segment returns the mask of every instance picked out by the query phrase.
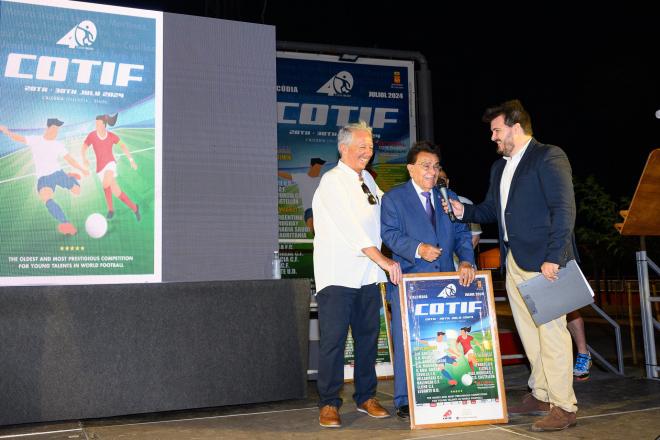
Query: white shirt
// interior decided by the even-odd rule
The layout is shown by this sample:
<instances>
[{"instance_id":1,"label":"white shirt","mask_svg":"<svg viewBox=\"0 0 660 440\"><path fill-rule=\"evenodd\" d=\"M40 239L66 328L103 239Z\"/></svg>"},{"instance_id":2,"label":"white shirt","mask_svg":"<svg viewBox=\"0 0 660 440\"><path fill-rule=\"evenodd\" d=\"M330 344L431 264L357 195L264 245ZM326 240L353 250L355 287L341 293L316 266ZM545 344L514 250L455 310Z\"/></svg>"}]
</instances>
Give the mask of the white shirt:
<instances>
[{"instance_id":1,"label":"white shirt","mask_svg":"<svg viewBox=\"0 0 660 440\"><path fill-rule=\"evenodd\" d=\"M304 211L305 210L312 207L312 202L315 191L320 181L320 176L315 177L311 177L306 173L298 173L292 174L293 181L298 185L299 196L300 196L303 207Z\"/></svg>"},{"instance_id":2,"label":"white shirt","mask_svg":"<svg viewBox=\"0 0 660 440\"><path fill-rule=\"evenodd\" d=\"M439 360L449 355L449 347L448 343L444 340L440 342L436 341L430 341L429 340L428 345L434 349L436 358Z\"/></svg>"},{"instance_id":3,"label":"white shirt","mask_svg":"<svg viewBox=\"0 0 660 440\"><path fill-rule=\"evenodd\" d=\"M26 136L26 143L31 151L35 168L35 173L37 177L47 176L63 169L59 162L59 158L67 154L65 147L63 142L58 140L48 140L41 136Z\"/></svg>"},{"instance_id":4,"label":"white shirt","mask_svg":"<svg viewBox=\"0 0 660 440\"><path fill-rule=\"evenodd\" d=\"M505 210L511 184L515 171L523 156L531 140L531 137L520 151L511 157L503 157L507 162L503 171L500 184L500 194L501 214L503 233L503 239L508 242L508 237L505 220Z\"/></svg>"},{"instance_id":5,"label":"white shirt","mask_svg":"<svg viewBox=\"0 0 660 440\"><path fill-rule=\"evenodd\" d=\"M340 160L337 166L324 174L314 196L312 206L314 214L314 273L317 292L328 286L335 285L359 289L361 286L386 281L385 272L362 252L363 248L375 247L380 249L382 241L380 235L380 200L383 193L367 171L360 173L364 182L378 199L378 204L370 205L367 198L361 187L360 175Z\"/></svg>"}]
</instances>

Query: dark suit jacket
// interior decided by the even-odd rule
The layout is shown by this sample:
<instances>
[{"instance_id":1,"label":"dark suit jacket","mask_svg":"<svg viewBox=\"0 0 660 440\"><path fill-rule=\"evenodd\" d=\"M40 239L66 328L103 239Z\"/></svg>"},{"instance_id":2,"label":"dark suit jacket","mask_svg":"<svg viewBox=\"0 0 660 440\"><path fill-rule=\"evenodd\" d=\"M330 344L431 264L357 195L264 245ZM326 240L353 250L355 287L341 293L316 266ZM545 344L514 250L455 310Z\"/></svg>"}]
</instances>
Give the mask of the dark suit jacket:
<instances>
[{"instance_id":1,"label":"dark suit jacket","mask_svg":"<svg viewBox=\"0 0 660 440\"><path fill-rule=\"evenodd\" d=\"M565 266L568 260L577 259L577 251L573 232L576 210L570 163L564 151L558 147L539 143L532 139L515 171L509 192L505 215L509 246L516 262L523 270L539 272L543 262L550 262ZM500 249L503 267L506 258L501 217L500 182L506 161L501 159L492 164L490 176L490 186L484 202L478 205L465 205L463 221L480 223L497 222L499 226Z\"/></svg>"},{"instance_id":2,"label":"dark suit jacket","mask_svg":"<svg viewBox=\"0 0 660 440\"><path fill-rule=\"evenodd\" d=\"M436 218L435 229L432 225L411 181L409 181L392 189L383 196L381 211L381 236L385 245L392 250L394 260L400 263L403 273L441 272L454 272L453 252L457 253L460 261L467 261L474 264L474 255L471 240L471 232L467 224L457 222L453 224L443 210L437 190L433 190ZM444 250L435 262L428 262L420 258L414 258L418 245L422 242L434 245ZM450 192L452 198L457 198L456 194Z\"/></svg>"}]
</instances>

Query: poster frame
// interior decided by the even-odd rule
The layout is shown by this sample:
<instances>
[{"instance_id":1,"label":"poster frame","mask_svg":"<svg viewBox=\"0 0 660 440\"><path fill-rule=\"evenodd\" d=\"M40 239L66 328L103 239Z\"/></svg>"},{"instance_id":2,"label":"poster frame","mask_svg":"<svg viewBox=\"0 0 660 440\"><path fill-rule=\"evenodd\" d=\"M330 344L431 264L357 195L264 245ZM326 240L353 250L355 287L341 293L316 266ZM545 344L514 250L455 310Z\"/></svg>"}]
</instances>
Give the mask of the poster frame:
<instances>
[{"instance_id":1,"label":"poster frame","mask_svg":"<svg viewBox=\"0 0 660 440\"><path fill-rule=\"evenodd\" d=\"M416 396L414 388L416 381L413 373L410 341L411 329L411 323L409 319L409 291L407 287L410 282L446 280L454 280L458 285L459 277L458 272L445 272L404 274L399 287L403 331L407 381L410 411L410 429L438 428L489 424L508 423L508 417L500 351L492 279L490 271L477 271L475 279L470 287L474 285L480 280L485 283L485 301L487 301L489 314L490 343L492 347L496 386L498 397L495 407L499 406L501 416L482 418L478 416L472 416L463 421L458 417L446 417L447 411L442 404L438 405L437 417L434 411L432 420L421 421L416 412ZM479 405L479 401L469 399L471 406ZM479 408L472 408L474 414L479 414ZM459 405L457 403L453 403L447 407Z\"/></svg>"}]
</instances>

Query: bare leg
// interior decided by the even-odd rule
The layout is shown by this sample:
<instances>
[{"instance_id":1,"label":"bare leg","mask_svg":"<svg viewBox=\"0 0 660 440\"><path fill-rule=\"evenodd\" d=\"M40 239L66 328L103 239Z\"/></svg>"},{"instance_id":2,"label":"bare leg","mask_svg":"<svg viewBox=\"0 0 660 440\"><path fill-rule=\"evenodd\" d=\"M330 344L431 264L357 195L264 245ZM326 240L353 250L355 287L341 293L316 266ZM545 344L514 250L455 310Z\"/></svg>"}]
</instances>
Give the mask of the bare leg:
<instances>
[{"instance_id":1,"label":"bare leg","mask_svg":"<svg viewBox=\"0 0 660 440\"><path fill-rule=\"evenodd\" d=\"M579 353L587 354L588 352L586 341L586 337L584 327L584 321L582 317L576 312L572 312L566 316L568 320L567 327L575 343Z\"/></svg>"},{"instance_id":2,"label":"bare leg","mask_svg":"<svg viewBox=\"0 0 660 440\"><path fill-rule=\"evenodd\" d=\"M472 353L470 353L467 357L469 366L473 374L475 371L474 365L476 362L476 356Z\"/></svg>"},{"instance_id":3,"label":"bare leg","mask_svg":"<svg viewBox=\"0 0 660 440\"><path fill-rule=\"evenodd\" d=\"M590 375L590 368L592 364L591 357L587 347L584 326L584 320L576 310L567 315L567 327L573 339L578 350L578 351L573 372L575 380L581 381L589 379Z\"/></svg>"},{"instance_id":4,"label":"bare leg","mask_svg":"<svg viewBox=\"0 0 660 440\"><path fill-rule=\"evenodd\" d=\"M121 189L118 183L115 178L113 173L107 172L104 177L104 187L110 187L112 194L120 200L134 212L136 216L138 221L140 220L140 215L138 211L138 207Z\"/></svg>"}]
</instances>

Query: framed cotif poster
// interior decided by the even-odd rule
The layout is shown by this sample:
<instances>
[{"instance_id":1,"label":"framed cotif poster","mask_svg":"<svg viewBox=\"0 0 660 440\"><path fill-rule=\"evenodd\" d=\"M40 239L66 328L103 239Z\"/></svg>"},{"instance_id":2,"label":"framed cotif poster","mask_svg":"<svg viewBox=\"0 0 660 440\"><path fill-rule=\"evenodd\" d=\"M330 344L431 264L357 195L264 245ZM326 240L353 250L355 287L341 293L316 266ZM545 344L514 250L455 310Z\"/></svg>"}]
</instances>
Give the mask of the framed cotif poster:
<instances>
[{"instance_id":1,"label":"framed cotif poster","mask_svg":"<svg viewBox=\"0 0 660 440\"><path fill-rule=\"evenodd\" d=\"M466 287L460 286L457 273L426 273L405 275L400 287L402 321L403 325L411 429L498 423L508 422L491 278L489 271L478 271L474 282Z\"/></svg>"}]
</instances>

